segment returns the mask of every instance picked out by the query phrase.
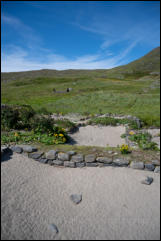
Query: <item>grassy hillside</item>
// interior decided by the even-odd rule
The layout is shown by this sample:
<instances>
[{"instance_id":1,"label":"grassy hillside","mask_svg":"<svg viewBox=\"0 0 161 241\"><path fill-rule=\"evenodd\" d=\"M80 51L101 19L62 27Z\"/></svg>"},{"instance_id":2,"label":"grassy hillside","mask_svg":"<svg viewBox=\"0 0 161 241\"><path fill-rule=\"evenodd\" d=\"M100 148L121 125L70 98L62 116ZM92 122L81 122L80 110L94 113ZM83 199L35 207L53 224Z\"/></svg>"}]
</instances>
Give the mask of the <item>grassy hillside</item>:
<instances>
[{"instance_id":1,"label":"grassy hillside","mask_svg":"<svg viewBox=\"0 0 161 241\"><path fill-rule=\"evenodd\" d=\"M119 74L125 77L129 77L134 75L139 76L143 76L147 74L152 74L156 75L160 73L160 47L157 47L147 54L139 59L132 62L126 65L117 67L110 70L109 71L109 75L114 77L115 76L117 77Z\"/></svg>"},{"instance_id":2,"label":"grassy hillside","mask_svg":"<svg viewBox=\"0 0 161 241\"><path fill-rule=\"evenodd\" d=\"M30 104L34 109L39 110L45 107L48 111L55 112L69 113L74 112L85 114L100 113L108 113L131 114L139 117L146 121L150 125L160 126L160 76L158 66L158 49L156 49L142 58L127 65L110 70L68 70L64 71L48 70L33 71L16 73L2 73L2 80L1 84L2 88L2 103L15 104ZM53 87L58 91L63 91L67 88L72 88L72 91L68 93L53 93ZM152 68L146 67L144 66L149 66L149 61L150 61Z\"/></svg>"},{"instance_id":3,"label":"grassy hillside","mask_svg":"<svg viewBox=\"0 0 161 241\"><path fill-rule=\"evenodd\" d=\"M4 82L15 80L20 80L36 78L41 77L78 77L87 76L91 77L116 78L120 79L130 77L133 79L135 77L141 77L143 76L151 73L158 74L160 73L160 47L153 49L152 51L141 58L126 65L117 67L109 70L104 69L94 70L73 70L71 69L62 71L45 69L32 71L16 72L5 73L1 73L1 81L6 81Z\"/></svg>"}]
</instances>

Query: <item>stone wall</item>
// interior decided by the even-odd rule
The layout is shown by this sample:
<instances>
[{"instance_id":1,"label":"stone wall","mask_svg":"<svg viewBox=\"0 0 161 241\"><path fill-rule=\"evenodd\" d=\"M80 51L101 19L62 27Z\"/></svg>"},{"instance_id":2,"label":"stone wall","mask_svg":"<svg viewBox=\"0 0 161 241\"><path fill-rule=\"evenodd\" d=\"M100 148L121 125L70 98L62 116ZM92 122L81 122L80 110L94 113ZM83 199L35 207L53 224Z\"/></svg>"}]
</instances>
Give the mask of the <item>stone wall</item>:
<instances>
[{"instance_id":1,"label":"stone wall","mask_svg":"<svg viewBox=\"0 0 161 241\"><path fill-rule=\"evenodd\" d=\"M128 156L123 157L125 158L120 158L116 157L112 151L109 151L109 156L91 154L85 155L74 152L76 151L60 152L56 150L51 150L45 153L42 151L36 150L38 149L34 147L29 145L15 145L17 146L12 146L6 147L2 146L1 149L1 157L8 151L10 151L28 156L30 158L41 163L48 164L52 166L59 166L73 168L94 167L106 167L110 166L115 167L127 167L135 169L145 170L152 171L156 173L160 173L160 161L158 160L153 160L149 163L140 162L132 160L129 160Z\"/></svg>"}]
</instances>

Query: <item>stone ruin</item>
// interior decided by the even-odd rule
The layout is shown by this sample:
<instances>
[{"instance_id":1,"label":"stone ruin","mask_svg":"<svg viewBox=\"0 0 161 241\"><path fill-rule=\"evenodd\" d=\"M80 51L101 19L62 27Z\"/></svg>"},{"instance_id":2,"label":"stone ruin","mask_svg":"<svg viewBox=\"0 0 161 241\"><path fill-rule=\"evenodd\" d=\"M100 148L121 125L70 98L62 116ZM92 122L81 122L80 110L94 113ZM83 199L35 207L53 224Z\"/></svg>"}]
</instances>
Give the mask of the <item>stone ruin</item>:
<instances>
[{"instance_id":1,"label":"stone ruin","mask_svg":"<svg viewBox=\"0 0 161 241\"><path fill-rule=\"evenodd\" d=\"M53 87L53 92L56 93L65 93L73 91L72 90L72 88L68 88L64 91L58 91L54 88Z\"/></svg>"}]
</instances>

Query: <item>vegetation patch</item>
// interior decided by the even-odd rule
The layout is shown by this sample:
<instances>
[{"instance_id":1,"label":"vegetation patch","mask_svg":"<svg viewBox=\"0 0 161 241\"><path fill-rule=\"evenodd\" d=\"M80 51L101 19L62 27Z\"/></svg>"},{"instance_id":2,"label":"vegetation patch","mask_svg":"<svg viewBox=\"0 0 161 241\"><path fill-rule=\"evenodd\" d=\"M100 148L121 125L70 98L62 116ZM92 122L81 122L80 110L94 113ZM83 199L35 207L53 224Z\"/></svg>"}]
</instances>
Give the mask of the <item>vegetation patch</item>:
<instances>
[{"instance_id":1,"label":"vegetation patch","mask_svg":"<svg viewBox=\"0 0 161 241\"><path fill-rule=\"evenodd\" d=\"M74 126L71 122L66 121L56 122L49 116L40 115L36 114L30 106L5 106L7 107L1 110L1 127L2 131L1 138L1 144L12 143L30 143L34 142L43 143L48 145L55 144L63 144L67 142L69 138L65 129L63 128Z\"/></svg>"},{"instance_id":2,"label":"vegetation patch","mask_svg":"<svg viewBox=\"0 0 161 241\"><path fill-rule=\"evenodd\" d=\"M122 146L121 144L120 150L121 154L127 154L131 153L131 151L128 145L124 144Z\"/></svg>"},{"instance_id":3,"label":"vegetation patch","mask_svg":"<svg viewBox=\"0 0 161 241\"><path fill-rule=\"evenodd\" d=\"M64 134L64 130L60 129L57 131L54 132L56 133L45 134L47 133L42 134L40 133L36 133L32 131L28 132L19 132L21 131L16 132L12 132L2 133L1 136L1 144L12 144L29 143L27 144L36 143L42 143L46 145L61 144L67 143L66 142L68 137L67 136L65 132Z\"/></svg>"},{"instance_id":4,"label":"vegetation patch","mask_svg":"<svg viewBox=\"0 0 161 241\"><path fill-rule=\"evenodd\" d=\"M35 114L35 112L32 107L28 105L16 106L10 105L12 106L6 106L5 108L1 109L1 126L2 130L10 130L11 128L16 129L20 129L29 128L30 124L29 123L31 119Z\"/></svg>"},{"instance_id":5,"label":"vegetation patch","mask_svg":"<svg viewBox=\"0 0 161 241\"><path fill-rule=\"evenodd\" d=\"M76 124L75 124L67 119L59 120L61 119L57 120L54 120L54 124L62 127L66 129L68 129L68 131L71 131L75 129L76 128Z\"/></svg>"},{"instance_id":6,"label":"vegetation patch","mask_svg":"<svg viewBox=\"0 0 161 241\"><path fill-rule=\"evenodd\" d=\"M123 119L119 119L111 117L103 117L99 118L94 118L92 119L87 123L91 125L91 124L98 125L98 124L106 126L110 125L113 126L117 126L118 124L122 125L129 124L130 128L134 129L138 129L138 126L135 120Z\"/></svg>"},{"instance_id":7,"label":"vegetation patch","mask_svg":"<svg viewBox=\"0 0 161 241\"><path fill-rule=\"evenodd\" d=\"M147 73L144 79L145 72L127 71L119 73L117 74L122 76L121 79L114 77L120 69L116 69L113 74L113 70L87 71L41 71L21 73L7 73L2 74L3 80L8 79L12 81L2 81L1 85L2 87L2 103L7 104L18 104L16 105L26 104L31 105L33 109L41 114L56 113L64 112L64 114L71 113L76 113L85 114L83 113L96 114L115 113L119 114L136 116L145 122L146 126L151 126L160 127L160 85L159 74L157 78ZM57 94L53 94L53 87L58 91L65 90L72 87L72 91L67 93ZM152 89L149 87L156 83L157 83L156 88ZM144 78L142 81L139 79Z\"/></svg>"},{"instance_id":8,"label":"vegetation patch","mask_svg":"<svg viewBox=\"0 0 161 241\"><path fill-rule=\"evenodd\" d=\"M144 150L158 150L157 144L153 142L151 142L151 140L152 136L148 133L144 132L146 133L140 133L134 134L129 136L129 140L137 143L140 148Z\"/></svg>"}]
</instances>

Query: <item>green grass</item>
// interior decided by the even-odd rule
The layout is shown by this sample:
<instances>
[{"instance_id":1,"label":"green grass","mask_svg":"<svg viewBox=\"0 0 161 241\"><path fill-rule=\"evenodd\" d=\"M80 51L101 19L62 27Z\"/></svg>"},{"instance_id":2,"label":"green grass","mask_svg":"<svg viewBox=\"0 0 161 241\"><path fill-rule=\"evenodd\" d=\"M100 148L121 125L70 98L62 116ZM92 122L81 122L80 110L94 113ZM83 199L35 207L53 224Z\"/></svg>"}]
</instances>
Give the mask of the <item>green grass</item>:
<instances>
[{"instance_id":1,"label":"green grass","mask_svg":"<svg viewBox=\"0 0 161 241\"><path fill-rule=\"evenodd\" d=\"M40 113L46 109L47 112L62 112L65 114L69 113L92 114L105 113L126 114L134 115L140 118L145 122L147 126L160 126L160 47L154 49L146 55L141 58L126 65L107 70L106 69L98 70L66 70L62 71L50 70L28 71L24 72L6 73L1 73L2 103L11 104L30 104L34 109ZM68 88L73 88L73 92L59 94L53 92L54 87L58 91L64 91Z\"/></svg>"},{"instance_id":2,"label":"green grass","mask_svg":"<svg viewBox=\"0 0 161 241\"><path fill-rule=\"evenodd\" d=\"M32 79L17 80L5 83L1 82L2 90L2 103L11 104L30 104L37 112L43 108L44 108L49 112L63 113L64 114L70 113L91 114L100 113L104 114L105 113L128 114L137 116L145 121L149 125L160 126L160 91L159 87L152 89L148 88L153 82L153 77L149 76L143 81L139 81L135 78L130 80L125 79L121 80L104 78L91 76L79 76L77 77L66 77L48 78L44 77ZM59 94L57 93L53 93L53 88L59 91L64 90L69 87L73 88L72 92ZM147 89L146 93L143 91Z\"/></svg>"},{"instance_id":3,"label":"green grass","mask_svg":"<svg viewBox=\"0 0 161 241\"><path fill-rule=\"evenodd\" d=\"M87 123L91 125L92 124L98 125L99 124L106 126L110 125L112 126L116 126L117 124L121 124L126 125L124 124L129 124L129 127L133 129L138 129L138 127L136 121L123 118L124 119L119 119L111 117L102 117L98 118L93 118Z\"/></svg>"},{"instance_id":4,"label":"green grass","mask_svg":"<svg viewBox=\"0 0 161 241\"><path fill-rule=\"evenodd\" d=\"M139 147L144 150L157 150L157 151L159 150L156 143L152 142L151 140L152 136L148 133L137 133L139 134L135 134L131 136L129 136L129 138L130 140L138 143Z\"/></svg>"}]
</instances>

